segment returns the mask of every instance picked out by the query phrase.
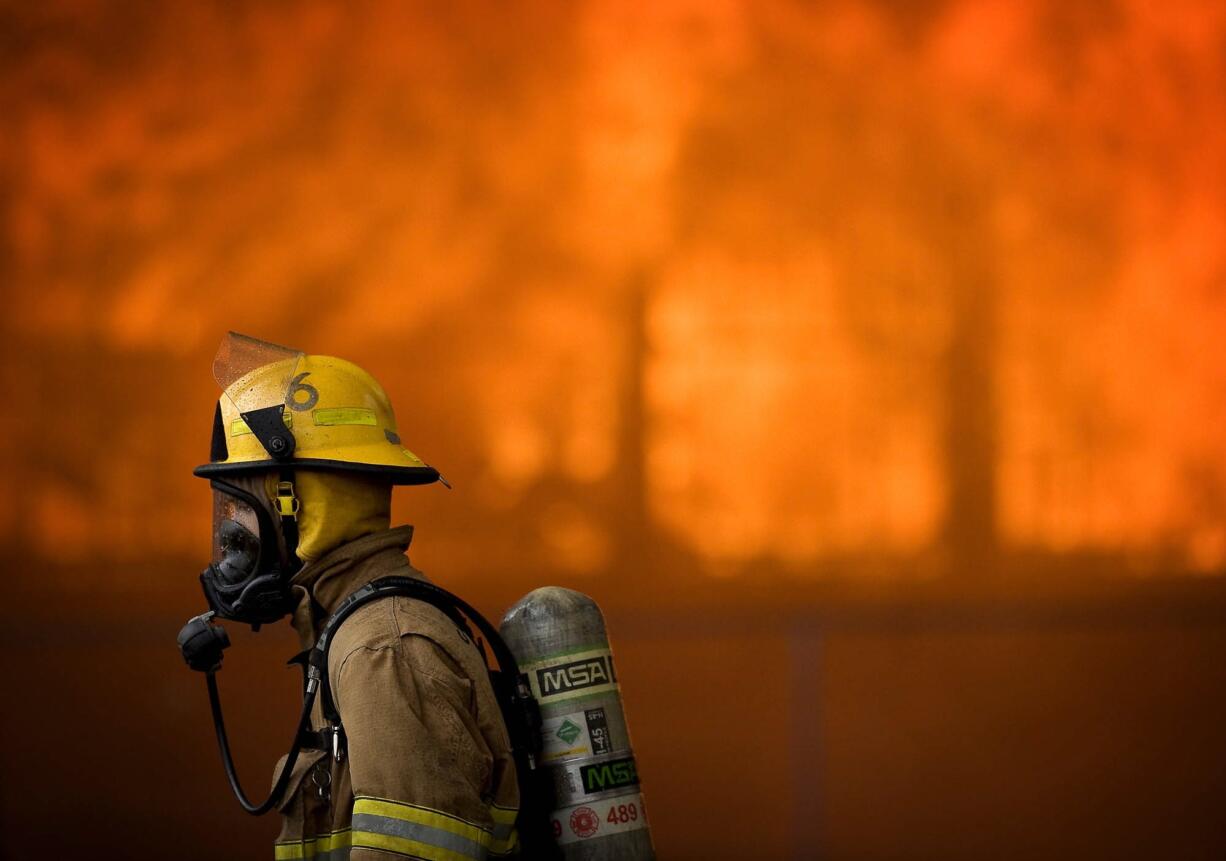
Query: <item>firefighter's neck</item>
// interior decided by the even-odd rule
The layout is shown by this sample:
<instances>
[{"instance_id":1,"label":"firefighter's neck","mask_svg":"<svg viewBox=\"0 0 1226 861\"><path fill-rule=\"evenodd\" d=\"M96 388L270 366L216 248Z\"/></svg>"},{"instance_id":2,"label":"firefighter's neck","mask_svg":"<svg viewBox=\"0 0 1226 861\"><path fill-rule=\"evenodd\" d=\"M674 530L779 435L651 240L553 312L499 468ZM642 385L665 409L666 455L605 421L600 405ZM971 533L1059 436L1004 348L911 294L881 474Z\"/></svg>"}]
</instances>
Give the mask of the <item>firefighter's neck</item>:
<instances>
[{"instance_id":1,"label":"firefighter's neck","mask_svg":"<svg viewBox=\"0 0 1226 861\"><path fill-rule=\"evenodd\" d=\"M381 577L397 574L414 573L405 554L413 536L413 526L406 525L370 534L338 546L317 559L305 564L291 581L298 603L291 619L304 648L312 647L322 625L343 599L363 585Z\"/></svg>"}]
</instances>

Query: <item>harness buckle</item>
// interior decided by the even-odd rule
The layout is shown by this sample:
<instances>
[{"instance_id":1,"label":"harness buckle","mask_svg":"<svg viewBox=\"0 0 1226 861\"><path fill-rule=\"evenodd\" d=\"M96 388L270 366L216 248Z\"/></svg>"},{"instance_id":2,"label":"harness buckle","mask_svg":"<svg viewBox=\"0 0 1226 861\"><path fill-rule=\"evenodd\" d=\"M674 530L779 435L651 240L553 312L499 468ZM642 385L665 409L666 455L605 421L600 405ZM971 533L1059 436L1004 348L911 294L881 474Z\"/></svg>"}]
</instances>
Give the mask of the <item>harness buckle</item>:
<instances>
[{"instance_id":1,"label":"harness buckle","mask_svg":"<svg viewBox=\"0 0 1226 861\"><path fill-rule=\"evenodd\" d=\"M300 508L300 501L295 495L292 481L279 481L277 487L277 495L275 499L275 507L279 516L296 518Z\"/></svg>"},{"instance_id":2,"label":"harness buckle","mask_svg":"<svg viewBox=\"0 0 1226 861\"><path fill-rule=\"evenodd\" d=\"M330 750L332 756L337 763L341 762L345 759L346 751L346 742L343 727L339 725L328 725L321 729L319 733L325 750Z\"/></svg>"}]
</instances>

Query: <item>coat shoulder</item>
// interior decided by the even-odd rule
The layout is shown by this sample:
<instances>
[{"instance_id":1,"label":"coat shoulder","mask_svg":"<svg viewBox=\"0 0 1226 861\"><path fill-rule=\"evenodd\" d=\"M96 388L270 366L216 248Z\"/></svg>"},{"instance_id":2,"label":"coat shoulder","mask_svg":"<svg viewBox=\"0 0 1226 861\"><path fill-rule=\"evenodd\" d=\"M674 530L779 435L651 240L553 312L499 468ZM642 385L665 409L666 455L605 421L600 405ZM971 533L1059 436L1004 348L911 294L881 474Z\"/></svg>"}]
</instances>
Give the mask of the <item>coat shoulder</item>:
<instances>
[{"instance_id":1,"label":"coat shoulder","mask_svg":"<svg viewBox=\"0 0 1226 861\"><path fill-rule=\"evenodd\" d=\"M431 604L404 596L390 596L372 602L356 611L336 631L329 653L329 673L335 673L347 657L357 650L399 649L405 637L420 637L429 640L450 658L454 664L468 670L474 659L480 659L471 639L443 612Z\"/></svg>"}]
</instances>

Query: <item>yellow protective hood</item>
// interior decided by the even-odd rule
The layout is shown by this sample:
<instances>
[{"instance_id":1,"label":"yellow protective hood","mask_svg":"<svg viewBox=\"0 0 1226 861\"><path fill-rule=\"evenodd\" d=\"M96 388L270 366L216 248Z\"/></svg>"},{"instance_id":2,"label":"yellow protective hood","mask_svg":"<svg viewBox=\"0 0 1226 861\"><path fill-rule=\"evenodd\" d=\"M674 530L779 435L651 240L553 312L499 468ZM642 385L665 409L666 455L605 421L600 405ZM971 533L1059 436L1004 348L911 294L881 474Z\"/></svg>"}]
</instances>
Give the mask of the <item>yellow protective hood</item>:
<instances>
[{"instance_id":1,"label":"yellow protective hood","mask_svg":"<svg viewBox=\"0 0 1226 861\"><path fill-rule=\"evenodd\" d=\"M297 556L305 563L319 558L340 545L370 534L387 530L390 526L392 485L385 479L366 477L351 473L298 470L294 473L295 494L300 504L298 519L299 533ZM267 479L271 497L275 496L277 475L272 473Z\"/></svg>"}]
</instances>

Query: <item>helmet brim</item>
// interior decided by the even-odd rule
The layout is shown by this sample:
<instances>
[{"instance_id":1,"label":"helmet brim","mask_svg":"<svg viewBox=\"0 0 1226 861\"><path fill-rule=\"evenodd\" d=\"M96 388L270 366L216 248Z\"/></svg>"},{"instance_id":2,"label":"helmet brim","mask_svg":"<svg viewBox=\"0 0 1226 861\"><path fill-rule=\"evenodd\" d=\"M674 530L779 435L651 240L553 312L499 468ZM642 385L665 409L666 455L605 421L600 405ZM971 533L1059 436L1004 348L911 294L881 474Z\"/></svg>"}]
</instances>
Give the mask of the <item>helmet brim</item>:
<instances>
[{"instance_id":1,"label":"helmet brim","mask_svg":"<svg viewBox=\"0 0 1226 861\"><path fill-rule=\"evenodd\" d=\"M293 458L286 461L276 461L272 459L231 463L222 462L205 464L197 467L192 471L195 476L205 478L239 475L271 470L297 469L353 473L369 477L381 478L394 485L426 485L440 480L439 471L430 466L415 466L409 467L362 463L316 458Z\"/></svg>"}]
</instances>

